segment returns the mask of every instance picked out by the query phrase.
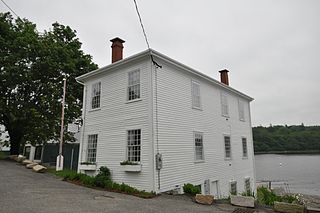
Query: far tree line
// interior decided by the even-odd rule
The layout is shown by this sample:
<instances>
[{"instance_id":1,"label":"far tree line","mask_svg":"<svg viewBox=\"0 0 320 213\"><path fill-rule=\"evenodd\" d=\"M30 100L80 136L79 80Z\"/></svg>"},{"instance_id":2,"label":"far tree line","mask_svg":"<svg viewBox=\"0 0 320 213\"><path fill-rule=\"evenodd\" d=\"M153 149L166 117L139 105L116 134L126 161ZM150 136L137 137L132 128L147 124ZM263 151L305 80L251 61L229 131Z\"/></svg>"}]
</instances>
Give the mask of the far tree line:
<instances>
[{"instance_id":1,"label":"far tree line","mask_svg":"<svg viewBox=\"0 0 320 213\"><path fill-rule=\"evenodd\" d=\"M284 125L278 125L266 127L259 126L257 127L253 127L253 132L254 148L256 153L263 152L282 152L289 151L296 152L307 151L316 152L320 152L320 126L305 126L302 124L300 125L294 125L290 126Z\"/></svg>"}]
</instances>

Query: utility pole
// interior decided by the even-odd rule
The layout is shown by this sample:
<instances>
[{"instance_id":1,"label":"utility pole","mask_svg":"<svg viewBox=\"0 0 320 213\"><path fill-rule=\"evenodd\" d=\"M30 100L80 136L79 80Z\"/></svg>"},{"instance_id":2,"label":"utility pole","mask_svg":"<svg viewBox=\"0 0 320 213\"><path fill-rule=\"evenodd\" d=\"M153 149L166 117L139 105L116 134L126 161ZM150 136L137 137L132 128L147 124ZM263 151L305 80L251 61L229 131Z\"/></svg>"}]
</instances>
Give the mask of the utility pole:
<instances>
[{"instance_id":1,"label":"utility pole","mask_svg":"<svg viewBox=\"0 0 320 213\"><path fill-rule=\"evenodd\" d=\"M56 171L60 171L63 170L63 163L64 159L62 153L63 144L64 126L64 113L65 103L66 85L66 78L64 78L63 81L64 81L63 88L62 108L61 121L60 141L59 151L59 155L57 156L56 167Z\"/></svg>"}]
</instances>

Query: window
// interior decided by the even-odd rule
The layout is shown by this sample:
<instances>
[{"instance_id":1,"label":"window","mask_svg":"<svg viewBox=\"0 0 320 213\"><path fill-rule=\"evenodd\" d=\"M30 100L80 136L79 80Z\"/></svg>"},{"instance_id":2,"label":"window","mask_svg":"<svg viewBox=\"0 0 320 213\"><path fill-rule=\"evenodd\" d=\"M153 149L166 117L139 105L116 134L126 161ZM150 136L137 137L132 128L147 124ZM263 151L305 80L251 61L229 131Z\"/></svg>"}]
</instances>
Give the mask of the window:
<instances>
[{"instance_id":1,"label":"window","mask_svg":"<svg viewBox=\"0 0 320 213\"><path fill-rule=\"evenodd\" d=\"M221 93L221 103L222 111L222 115L228 117L229 115L228 100L227 95L223 93Z\"/></svg>"},{"instance_id":2,"label":"window","mask_svg":"<svg viewBox=\"0 0 320 213\"><path fill-rule=\"evenodd\" d=\"M139 129L135 129L137 130L128 130L127 135L127 160L131 162L140 162L141 150L141 130Z\"/></svg>"},{"instance_id":3,"label":"window","mask_svg":"<svg viewBox=\"0 0 320 213\"><path fill-rule=\"evenodd\" d=\"M225 158L231 158L231 143L230 136L224 136L225 152Z\"/></svg>"},{"instance_id":4,"label":"window","mask_svg":"<svg viewBox=\"0 0 320 213\"><path fill-rule=\"evenodd\" d=\"M140 72L139 70L135 70L128 73L128 101L129 101L141 98L140 97Z\"/></svg>"},{"instance_id":5,"label":"window","mask_svg":"<svg viewBox=\"0 0 320 213\"><path fill-rule=\"evenodd\" d=\"M31 148L32 147L29 146L25 147L24 152L24 156L27 158L25 159L29 159L30 155Z\"/></svg>"},{"instance_id":6,"label":"window","mask_svg":"<svg viewBox=\"0 0 320 213\"><path fill-rule=\"evenodd\" d=\"M94 135L89 135L88 138L87 156L87 162L94 163L96 162L97 143L98 135L96 134L92 134Z\"/></svg>"},{"instance_id":7,"label":"window","mask_svg":"<svg viewBox=\"0 0 320 213\"><path fill-rule=\"evenodd\" d=\"M197 108L199 109L201 108L200 93L200 84L196 82L192 81L192 106L193 108Z\"/></svg>"},{"instance_id":8,"label":"window","mask_svg":"<svg viewBox=\"0 0 320 213\"><path fill-rule=\"evenodd\" d=\"M35 151L34 159L37 160L41 160L42 146L36 146Z\"/></svg>"},{"instance_id":9,"label":"window","mask_svg":"<svg viewBox=\"0 0 320 213\"><path fill-rule=\"evenodd\" d=\"M245 178L245 187L244 185L245 191L247 194L251 194L251 193L250 178Z\"/></svg>"},{"instance_id":10,"label":"window","mask_svg":"<svg viewBox=\"0 0 320 213\"><path fill-rule=\"evenodd\" d=\"M242 145L243 153L243 157L248 157L247 146L247 139L246 138L242 138Z\"/></svg>"},{"instance_id":11,"label":"window","mask_svg":"<svg viewBox=\"0 0 320 213\"><path fill-rule=\"evenodd\" d=\"M238 104L239 116L239 120L244 121L245 121L244 106L244 102L240 100L238 100Z\"/></svg>"},{"instance_id":12,"label":"window","mask_svg":"<svg viewBox=\"0 0 320 213\"><path fill-rule=\"evenodd\" d=\"M100 108L100 103L101 87L101 82L99 82L92 85L92 93L91 108L93 109Z\"/></svg>"},{"instance_id":13,"label":"window","mask_svg":"<svg viewBox=\"0 0 320 213\"><path fill-rule=\"evenodd\" d=\"M195 160L197 161L204 160L203 147L203 134L198 132L195 132L194 134L195 150Z\"/></svg>"},{"instance_id":14,"label":"window","mask_svg":"<svg viewBox=\"0 0 320 213\"><path fill-rule=\"evenodd\" d=\"M233 195L237 195L237 182L235 181L231 181L230 184L230 194Z\"/></svg>"}]
</instances>

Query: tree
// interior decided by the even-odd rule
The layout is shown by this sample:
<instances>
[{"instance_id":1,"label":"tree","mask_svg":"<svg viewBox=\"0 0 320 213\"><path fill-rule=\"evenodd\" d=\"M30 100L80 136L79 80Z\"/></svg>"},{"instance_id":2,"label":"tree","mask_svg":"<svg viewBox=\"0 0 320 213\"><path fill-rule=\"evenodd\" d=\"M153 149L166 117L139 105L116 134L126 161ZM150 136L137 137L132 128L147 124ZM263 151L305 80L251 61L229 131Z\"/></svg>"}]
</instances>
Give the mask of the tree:
<instances>
[{"instance_id":1,"label":"tree","mask_svg":"<svg viewBox=\"0 0 320 213\"><path fill-rule=\"evenodd\" d=\"M61 102L63 78L67 77L67 84L65 118L67 124L80 117L82 104L82 87L75 81L75 77L97 68L97 65L93 63L90 55L85 54L81 49L81 44L79 40L76 36L76 32L69 27L54 23L52 29L43 33L37 32L36 25L25 19L13 19L10 13L0 13L0 125L4 125L10 137L11 154L18 154L20 145L28 141L33 144L38 143L40 144L51 139L58 139L59 137L61 110ZM72 135L66 135L68 137L72 140Z\"/></svg>"}]
</instances>

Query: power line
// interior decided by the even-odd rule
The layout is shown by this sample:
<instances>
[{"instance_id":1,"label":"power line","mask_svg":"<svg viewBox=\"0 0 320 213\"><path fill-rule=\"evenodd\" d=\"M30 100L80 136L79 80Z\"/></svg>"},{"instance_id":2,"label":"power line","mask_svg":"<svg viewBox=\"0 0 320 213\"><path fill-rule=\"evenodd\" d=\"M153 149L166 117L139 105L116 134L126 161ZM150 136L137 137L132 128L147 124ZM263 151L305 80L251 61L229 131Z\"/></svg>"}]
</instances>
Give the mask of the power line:
<instances>
[{"instance_id":1,"label":"power line","mask_svg":"<svg viewBox=\"0 0 320 213\"><path fill-rule=\"evenodd\" d=\"M142 22L141 16L138 8L136 0L134 0L135 7L139 20L144 36L148 49L150 49L150 47L147 37L144 27L143 23Z\"/></svg>"},{"instance_id":2,"label":"power line","mask_svg":"<svg viewBox=\"0 0 320 213\"><path fill-rule=\"evenodd\" d=\"M15 13L13 9L11 9L9 5L3 0L1 0L6 7L15 15L19 18L21 18L16 14L18 13Z\"/></svg>"}]
</instances>

